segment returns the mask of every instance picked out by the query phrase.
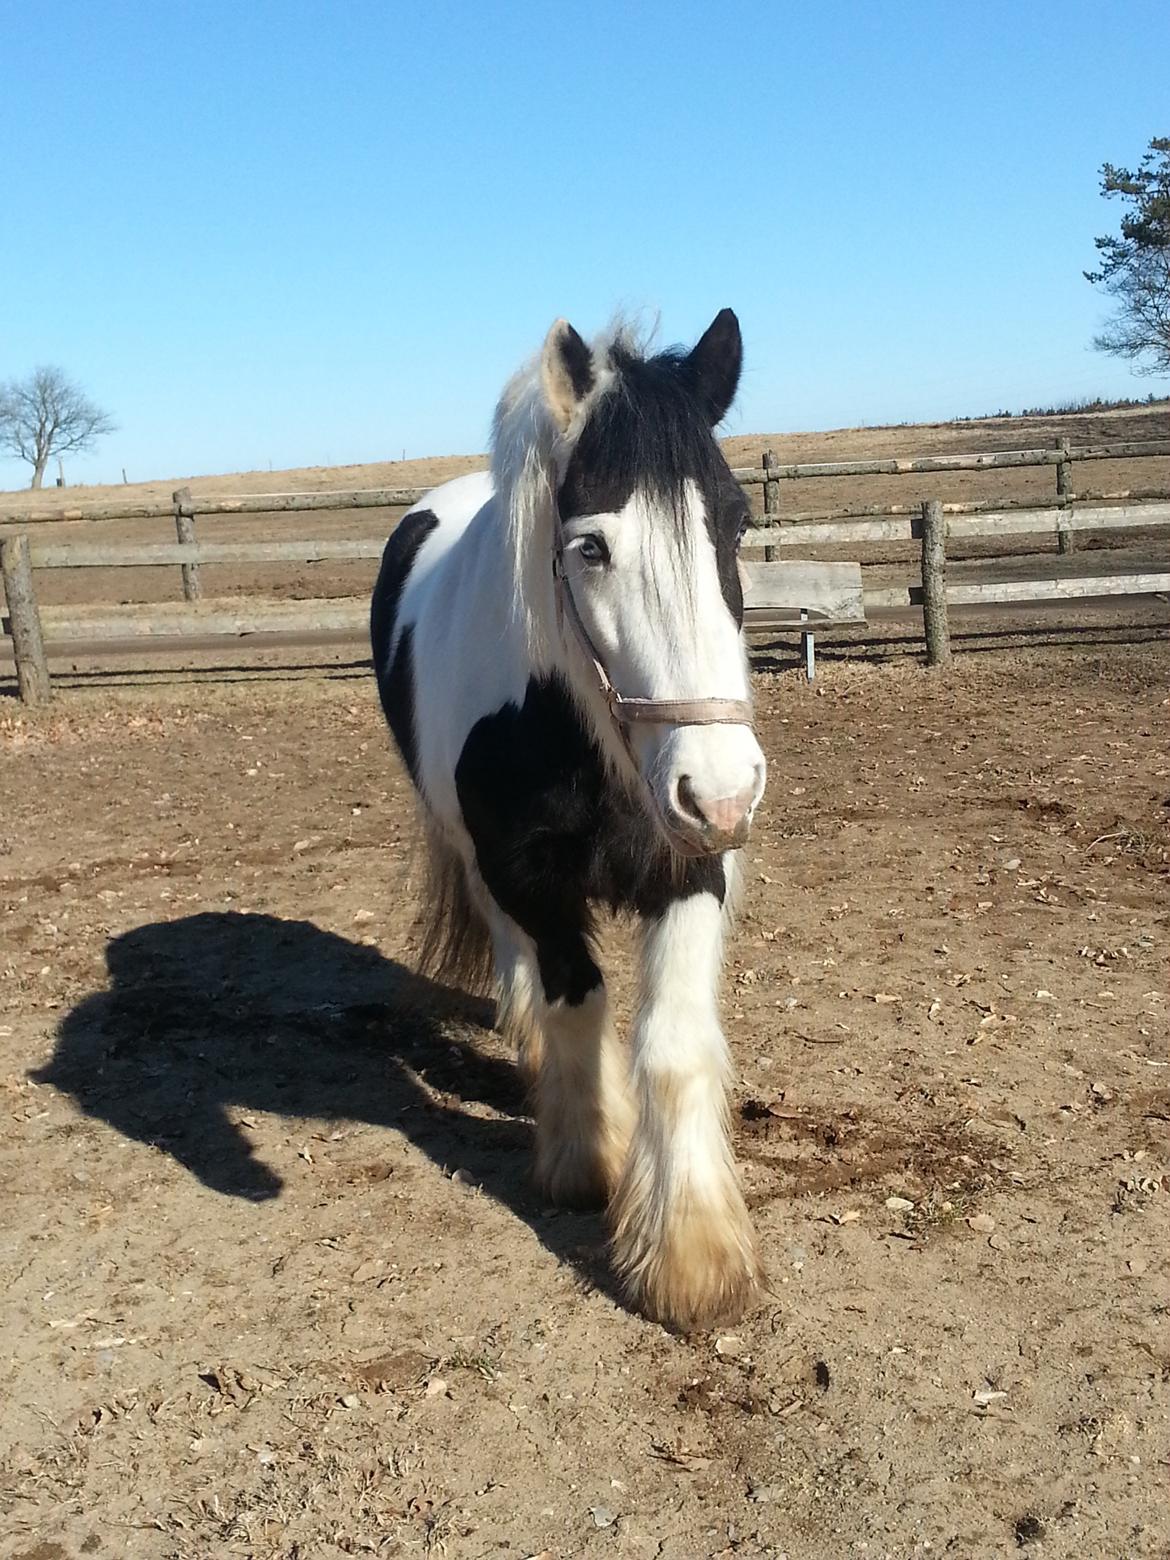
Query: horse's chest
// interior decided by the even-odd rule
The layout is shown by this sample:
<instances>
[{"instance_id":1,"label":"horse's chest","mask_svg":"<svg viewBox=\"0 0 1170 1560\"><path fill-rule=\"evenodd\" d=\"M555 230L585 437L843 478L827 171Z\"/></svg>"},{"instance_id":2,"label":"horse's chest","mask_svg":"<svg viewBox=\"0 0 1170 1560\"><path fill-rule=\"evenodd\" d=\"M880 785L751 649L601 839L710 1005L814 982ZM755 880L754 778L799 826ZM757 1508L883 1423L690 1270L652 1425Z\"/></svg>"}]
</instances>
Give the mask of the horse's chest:
<instances>
[{"instance_id":1,"label":"horse's chest","mask_svg":"<svg viewBox=\"0 0 1170 1560\"><path fill-rule=\"evenodd\" d=\"M596 746L589 738L563 685L557 679L531 680L522 707L511 704L477 722L467 738L455 770L455 784L463 821L474 843L482 877L501 905L563 902L566 896L605 904L612 909L657 914L676 898L707 890L722 900L725 875L719 858L680 863L673 859L639 802L610 780Z\"/></svg>"}]
</instances>

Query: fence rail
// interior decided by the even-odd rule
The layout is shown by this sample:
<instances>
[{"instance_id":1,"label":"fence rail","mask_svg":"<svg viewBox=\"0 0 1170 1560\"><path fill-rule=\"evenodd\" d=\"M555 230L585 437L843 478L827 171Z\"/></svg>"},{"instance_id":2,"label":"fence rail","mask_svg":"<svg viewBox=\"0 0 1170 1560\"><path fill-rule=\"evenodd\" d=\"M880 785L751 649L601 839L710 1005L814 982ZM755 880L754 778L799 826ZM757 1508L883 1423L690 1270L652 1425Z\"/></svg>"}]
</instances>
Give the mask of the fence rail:
<instances>
[{"instance_id":1,"label":"fence rail","mask_svg":"<svg viewBox=\"0 0 1170 1560\"><path fill-rule=\"evenodd\" d=\"M365 599L301 598L294 601L210 599L193 605L173 603L86 607L60 606L40 608L39 617L47 642L109 641L159 637L249 636L254 634L365 631L370 609ZM1121 595L1170 593L1170 571L944 585L942 599L949 605L1071 600ZM864 611L923 607L925 586L905 584L892 587L863 588ZM748 626L780 623L800 627L798 600L768 603L749 585ZM833 616L832 622L847 621Z\"/></svg>"},{"instance_id":2,"label":"fence rail","mask_svg":"<svg viewBox=\"0 0 1170 1560\"><path fill-rule=\"evenodd\" d=\"M428 486L366 489L332 490L316 493L221 495L195 495L186 501L199 516L401 507L414 504L430 490ZM48 522L131 519L170 518L175 512L174 501L161 500L68 506L53 510L17 509L0 511L0 525L27 525Z\"/></svg>"},{"instance_id":3,"label":"fence rail","mask_svg":"<svg viewBox=\"0 0 1170 1560\"><path fill-rule=\"evenodd\" d=\"M987 603L1033 602L1139 594L1161 594L1170 592L1170 572L1147 572L1125 575L1085 576L1023 581L982 582L944 587L946 602L957 605L975 605ZM902 585L897 587L866 589L864 599L867 610L924 606L924 586Z\"/></svg>"},{"instance_id":4,"label":"fence rail","mask_svg":"<svg viewBox=\"0 0 1170 1560\"><path fill-rule=\"evenodd\" d=\"M1154 503L1076 510L1053 507L1024 510L996 510L970 515L950 515L946 505L939 505L949 539L1086 531L1155 528L1170 524L1170 503ZM744 537L748 546L782 547L901 542L921 539L924 525L921 504L916 515L819 522L750 529Z\"/></svg>"},{"instance_id":5,"label":"fence rail","mask_svg":"<svg viewBox=\"0 0 1170 1560\"><path fill-rule=\"evenodd\" d=\"M337 562L377 560L386 544L381 538L276 541L115 544L91 546L31 545L31 566L38 569L87 568L119 568L295 562ZM1170 502L1070 510L1060 508L998 509L967 514L942 504L948 539L1056 533L1066 529L1077 531L1157 528L1170 525ZM882 510L877 517L812 522L749 528L744 537L744 546L784 548L903 542L922 538L922 505L894 514Z\"/></svg>"},{"instance_id":6,"label":"fence rail","mask_svg":"<svg viewBox=\"0 0 1170 1560\"><path fill-rule=\"evenodd\" d=\"M49 644L213 637L242 637L260 634L357 633L365 631L370 611L366 599L310 598L280 601L253 599L88 607L58 606L40 608L35 621ZM947 606L1040 602L1141 594L1170 594L1170 571L947 585L937 552L924 558L923 583L862 589L863 610L924 608L924 625L936 646L948 644ZM804 629L797 597L784 588L774 603L765 599L775 591L748 583L747 626ZM21 693L26 702L41 703L48 695L48 671L43 649L17 642L17 663ZM859 621L855 614L845 617L819 613L812 627ZM18 630L22 620L16 603L3 621L4 630ZM935 650L930 651L931 665L947 657ZM940 582L932 592L931 580Z\"/></svg>"},{"instance_id":7,"label":"fence rail","mask_svg":"<svg viewBox=\"0 0 1170 1560\"><path fill-rule=\"evenodd\" d=\"M1170 439L1071 447L1062 439L1052 448L904 459L780 465L766 452L761 466L735 470L741 483L763 485L763 524L747 531L746 545L764 551L765 564L754 590L753 620L773 622L810 605L808 601L771 600L778 575L764 572L780 548L789 559L794 548L920 541L923 584L863 592L865 608L923 606L929 663L937 664L949 656L946 605L1170 592L1170 574L1160 572L948 586L944 577L947 540L1056 533L1062 553L1072 551L1081 532L1170 526L1170 492L1140 489L1147 502L1132 502L1133 491L1095 496L1120 502L1079 508L1071 480L1074 461L1170 455ZM52 641L353 630L366 623L367 603L333 599L290 601L204 601L199 571L203 565L369 561L381 557L383 538L216 542L196 539L195 518L215 515L402 507L417 501L425 490L402 487L315 493L196 497L186 487L175 492L170 503L109 505L39 514L33 511L0 511L0 525L59 519L172 518L176 542L66 546L32 543L26 533L8 534L0 543L8 615L2 627L11 634L21 696L32 704L47 699L49 687L41 624ZM967 502L848 506L829 512L780 513L779 484L790 479L984 470L1030 466L1056 468L1056 504ZM111 607L37 607L33 575L39 569L179 567L184 602ZM800 569L788 569L784 576L796 581Z\"/></svg>"},{"instance_id":8,"label":"fence rail","mask_svg":"<svg viewBox=\"0 0 1170 1560\"><path fill-rule=\"evenodd\" d=\"M769 453L760 466L733 467L733 474L742 485L765 487L787 481L864 476L889 476L1048 467L1056 467L1058 496L1074 498L1070 488L1061 486L1060 472L1080 462L1170 456L1170 438L1074 446L1058 439L1052 447L949 455L828 462L777 463ZM412 506L429 491L430 487L404 486L331 490L321 492L186 496L186 504L200 516ZM0 525L32 525L51 522L172 517L176 501L153 500L137 502L63 506L57 509L13 508L0 511Z\"/></svg>"},{"instance_id":9,"label":"fence rail","mask_svg":"<svg viewBox=\"0 0 1170 1560\"><path fill-rule=\"evenodd\" d=\"M115 544L92 546L31 546L33 567L50 569L107 567L122 568L185 565L287 562L361 561L380 558L385 545L385 539L331 539L323 541L229 542Z\"/></svg>"}]
</instances>

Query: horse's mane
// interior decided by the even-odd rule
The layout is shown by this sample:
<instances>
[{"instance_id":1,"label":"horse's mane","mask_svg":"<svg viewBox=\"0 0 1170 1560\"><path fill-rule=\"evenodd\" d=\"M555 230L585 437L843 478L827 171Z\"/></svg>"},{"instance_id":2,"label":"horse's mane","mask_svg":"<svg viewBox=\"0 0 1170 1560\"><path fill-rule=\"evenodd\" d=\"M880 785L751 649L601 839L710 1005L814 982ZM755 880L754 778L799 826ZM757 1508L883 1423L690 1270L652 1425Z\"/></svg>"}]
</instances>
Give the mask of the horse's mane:
<instances>
[{"instance_id":1,"label":"horse's mane","mask_svg":"<svg viewBox=\"0 0 1170 1560\"><path fill-rule=\"evenodd\" d=\"M504 388L494 414L491 447L491 471L507 545L513 560L513 607L535 666L547 666L553 659L551 611L552 607L551 559L556 510L556 485L596 398L612 384L612 375L598 374L594 388L571 427L563 433L550 414L542 392L539 352L515 372ZM591 344L595 366L608 362L611 348L621 341L638 350L637 339L625 322L617 321Z\"/></svg>"}]
</instances>

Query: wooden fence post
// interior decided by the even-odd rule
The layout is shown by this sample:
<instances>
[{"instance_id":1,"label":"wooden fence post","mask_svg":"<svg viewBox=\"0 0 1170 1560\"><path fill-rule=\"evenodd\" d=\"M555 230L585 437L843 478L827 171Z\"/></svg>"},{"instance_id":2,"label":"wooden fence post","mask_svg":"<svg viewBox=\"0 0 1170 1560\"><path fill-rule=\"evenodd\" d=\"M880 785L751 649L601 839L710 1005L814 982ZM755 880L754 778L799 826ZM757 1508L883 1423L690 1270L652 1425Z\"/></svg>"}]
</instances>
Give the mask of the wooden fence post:
<instances>
[{"instance_id":1,"label":"wooden fence post","mask_svg":"<svg viewBox=\"0 0 1170 1560\"><path fill-rule=\"evenodd\" d=\"M194 524L194 512L190 486L174 491L173 496L174 514L178 541L183 544L195 545L196 539ZM188 601L200 600L202 596L198 564L185 562L181 567L182 581L184 598Z\"/></svg>"},{"instance_id":2,"label":"wooden fence post","mask_svg":"<svg viewBox=\"0 0 1170 1560\"><path fill-rule=\"evenodd\" d=\"M1071 508L1072 496L1072 462L1070 456L1070 441L1065 437L1056 439L1056 447L1062 456L1056 467L1056 481L1057 503L1061 508ZM1057 534L1059 554L1069 554L1075 550L1076 542L1075 533L1070 527L1058 527Z\"/></svg>"},{"instance_id":3,"label":"wooden fence post","mask_svg":"<svg viewBox=\"0 0 1170 1560\"><path fill-rule=\"evenodd\" d=\"M765 474L763 498L765 525L774 526L778 524L779 512L779 479L771 478L768 474L776 461L771 450L763 452L762 463ZM775 561L775 548L767 544L764 549L765 562Z\"/></svg>"},{"instance_id":4,"label":"wooden fence post","mask_svg":"<svg viewBox=\"0 0 1170 1560\"><path fill-rule=\"evenodd\" d=\"M940 500L930 500L923 504L922 519L923 523L921 561L924 621L927 665L932 667L948 664L951 657L945 583L946 541L946 522Z\"/></svg>"},{"instance_id":5,"label":"wooden fence post","mask_svg":"<svg viewBox=\"0 0 1170 1560\"><path fill-rule=\"evenodd\" d=\"M50 680L33 584L28 538L24 533L4 539L0 544L0 560L20 695L24 703L35 705L47 702L50 696Z\"/></svg>"}]
</instances>

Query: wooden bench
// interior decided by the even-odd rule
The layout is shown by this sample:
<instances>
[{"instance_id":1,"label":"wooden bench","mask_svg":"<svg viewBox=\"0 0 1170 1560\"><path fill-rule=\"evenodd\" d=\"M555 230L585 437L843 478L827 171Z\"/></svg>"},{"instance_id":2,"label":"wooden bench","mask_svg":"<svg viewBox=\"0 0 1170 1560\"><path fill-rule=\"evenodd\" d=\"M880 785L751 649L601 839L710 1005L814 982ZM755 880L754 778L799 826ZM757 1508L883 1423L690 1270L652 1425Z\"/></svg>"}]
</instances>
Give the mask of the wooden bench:
<instances>
[{"instance_id":1,"label":"wooden bench","mask_svg":"<svg viewBox=\"0 0 1170 1560\"><path fill-rule=\"evenodd\" d=\"M749 630L799 631L806 674L809 681L815 680L815 635L819 628L827 626L851 626L866 622L860 562L828 563L786 559L781 562L748 562L743 565L744 583L745 628Z\"/></svg>"}]
</instances>

